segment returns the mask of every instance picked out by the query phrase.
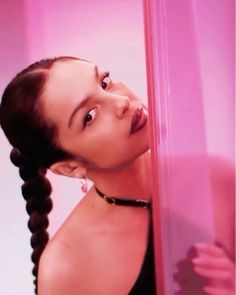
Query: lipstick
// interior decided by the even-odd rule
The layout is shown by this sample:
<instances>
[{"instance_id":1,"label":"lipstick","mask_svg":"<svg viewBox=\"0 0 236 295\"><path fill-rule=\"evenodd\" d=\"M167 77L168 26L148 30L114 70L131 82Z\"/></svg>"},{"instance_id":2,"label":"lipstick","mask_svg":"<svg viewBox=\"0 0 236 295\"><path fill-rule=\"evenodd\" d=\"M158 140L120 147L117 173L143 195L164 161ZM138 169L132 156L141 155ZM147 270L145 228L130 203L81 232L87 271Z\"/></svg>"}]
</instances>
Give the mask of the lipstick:
<instances>
[{"instance_id":1,"label":"lipstick","mask_svg":"<svg viewBox=\"0 0 236 295\"><path fill-rule=\"evenodd\" d=\"M143 128L146 125L147 121L147 116L144 112L144 111L143 107L140 107L136 109L132 117L131 123L130 134L133 134L137 132Z\"/></svg>"}]
</instances>

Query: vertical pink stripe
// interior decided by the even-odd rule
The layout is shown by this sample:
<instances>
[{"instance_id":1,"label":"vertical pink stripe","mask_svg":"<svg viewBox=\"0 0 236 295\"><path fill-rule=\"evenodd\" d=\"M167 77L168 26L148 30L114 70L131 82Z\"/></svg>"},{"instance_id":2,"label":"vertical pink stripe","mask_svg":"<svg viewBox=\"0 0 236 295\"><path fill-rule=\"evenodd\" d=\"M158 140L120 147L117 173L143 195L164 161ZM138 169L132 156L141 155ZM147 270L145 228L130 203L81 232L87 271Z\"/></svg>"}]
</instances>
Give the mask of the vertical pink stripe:
<instances>
[{"instance_id":1,"label":"vertical pink stripe","mask_svg":"<svg viewBox=\"0 0 236 295\"><path fill-rule=\"evenodd\" d=\"M153 170L152 172L154 181L153 182L153 192L154 196L158 196L153 200L153 222L155 237L155 254L156 274L156 278L157 294L164 294L164 290L163 251L161 220L161 209L159 197L159 171L157 163L159 163L158 159L158 155L156 151L156 147L158 146L160 137L159 125L156 124L157 120L156 103L157 95L155 85L155 81L157 66L154 62L154 56L156 48L155 39L153 40L154 31L156 26L155 27L153 12L155 7L153 1L144 1L144 16L145 38L146 60L146 68L148 97L149 115L151 124L150 125L151 151L152 150L151 156L153 165L152 166Z\"/></svg>"},{"instance_id":2,"label":"vertical pink stripe","mask_svg":"<svg viewBox=\"0 0 236 295\"><path fill-rule=\"evenodd\" d=\"M232 1L227 1L227 6L220 1L208 1L201 4L197 1L144 0L145 17L146 49L149 102L151 109L152 132L153 138L152 147L155 183L154 188L154 226L156 239L155 243L157 278L161 286L160 294L175 294L180 288L173 278L173 274L178 271L177 263L187 257L188 252L191 246L198 242L213 243L213 225L212 189L209 177L209 155L216 152L225 157L231 157L233 132L232 91L234 87L232 66L235 62L232 54L233 44L232 29ZM184 287L190 294L194 281L194 275ZM219 132L222 136L218 139L213 135ZM200 284L195 287L200 289Z\"/></svg>"}]
</instances>

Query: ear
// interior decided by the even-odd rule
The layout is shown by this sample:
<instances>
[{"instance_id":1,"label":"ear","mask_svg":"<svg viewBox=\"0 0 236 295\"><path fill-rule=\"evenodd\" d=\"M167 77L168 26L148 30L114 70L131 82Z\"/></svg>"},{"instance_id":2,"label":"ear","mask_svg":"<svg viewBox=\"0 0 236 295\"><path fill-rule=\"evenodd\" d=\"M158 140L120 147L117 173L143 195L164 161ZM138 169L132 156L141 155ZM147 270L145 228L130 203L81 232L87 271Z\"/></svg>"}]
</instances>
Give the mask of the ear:
<instances>
[{"instance_id":1,"label":"ear","mask_svg":"<svg viewBox=\"0 0 236 295\"><path fill-rule=\"evenodd\" d=\"M63 161L57 162L50 166L50 170L54 173L58 175L62 175L70 177L78 178L82 178L86 176L86 169L84 165L77 161L73 160L67 160Z\"/></svg>"}]
</instances>

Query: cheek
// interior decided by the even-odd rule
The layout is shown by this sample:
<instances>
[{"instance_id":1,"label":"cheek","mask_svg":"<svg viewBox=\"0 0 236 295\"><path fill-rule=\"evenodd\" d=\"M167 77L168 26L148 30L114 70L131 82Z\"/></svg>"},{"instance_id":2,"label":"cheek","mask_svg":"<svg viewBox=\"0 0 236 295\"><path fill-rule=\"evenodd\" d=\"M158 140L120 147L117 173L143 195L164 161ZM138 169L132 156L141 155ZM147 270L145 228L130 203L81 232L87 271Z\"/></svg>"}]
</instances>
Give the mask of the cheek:
<instances>
[{"instance_id":1,"label":"cheek","mask_svg":"<svg viewBox=\"0 0 236 295\"><path fill-rule=\"evenodd\" d=\"M109 169L117 168L135 158L141 155L149 149L148 145L141 141L127 139L122 141L114 140L113 141L103 138L102 140L98 139L94 141L90 141L90 144L85 144L82 148L81 146L77 148L76 153L84 158L98 168Z\"/></svg>"},{"instance_id":2,"label":"cheek","mask_svg":"<svg viewBox=\"0 0 236 295\"><path fill-rule=\"evenodd\" d=\"M87 151L89 146L89 153L91 156L104 157L108 157L117 154L121 154L121 151L125 150L126 148L128 138L126 138L120 134L118 129L115 130L109 126L105 128L100 132L95 132L90 134L89 139L88 137L84 143L84 150Z\"/></svg>"},{"instance_id":3,"label":"cheek","mask_svg":"<svg viewBox=\"0 0 236 295\"><path fill-rule=\"evenodd\" d=\"M83 143L80 150L83 156L95 164L99 167L104 168L108 168L113 167L119 165L119 163L124 161L127 157L127 152L129 149L129 142L128 138L125 138L117 133L115 134L113 128L108 128L99 133L94 131L94 134L90 134L89 138L86 138Z\"/></svg>"},{"instance_id":4,"label":"cheek","mask_svg":"<svg viewBox=\"0 0 236 295\"><path fill-rule=\"evenodd\" d=\"M127 133L127 128L121 121L115 120L112 117L108 116L103 116L103 118L98 120L94 125L88 127L87 131L86 129L85 139L90 142L95 144L100 142L102 144L116 144L117 142L125 140L128 134Z\"/></svg>"}]
</instances>

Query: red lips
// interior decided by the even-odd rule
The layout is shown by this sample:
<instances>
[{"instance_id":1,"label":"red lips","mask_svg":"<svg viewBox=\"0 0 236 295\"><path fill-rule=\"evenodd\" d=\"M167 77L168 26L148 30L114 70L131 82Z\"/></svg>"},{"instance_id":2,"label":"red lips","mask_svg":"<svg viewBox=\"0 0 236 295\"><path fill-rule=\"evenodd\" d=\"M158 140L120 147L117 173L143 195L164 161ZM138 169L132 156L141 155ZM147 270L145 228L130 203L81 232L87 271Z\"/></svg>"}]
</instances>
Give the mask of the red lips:
<instances>
[{"instance_id":1,"label":"red lips","mask_svg":"<svg viewBox=\"0 0 236 295\"><path fill-rule=\"evenodd\" d=\"M133 134L137 132L145 126L147 122L147 117L145 113L143 111L145 110L141 107L137 108L132 117L130 132L130 134Z\"/></svg>"}]
</instances>

